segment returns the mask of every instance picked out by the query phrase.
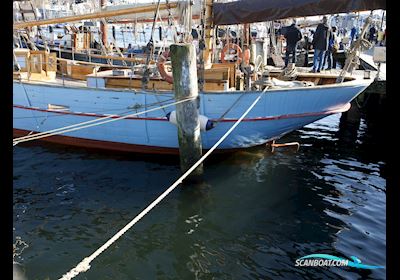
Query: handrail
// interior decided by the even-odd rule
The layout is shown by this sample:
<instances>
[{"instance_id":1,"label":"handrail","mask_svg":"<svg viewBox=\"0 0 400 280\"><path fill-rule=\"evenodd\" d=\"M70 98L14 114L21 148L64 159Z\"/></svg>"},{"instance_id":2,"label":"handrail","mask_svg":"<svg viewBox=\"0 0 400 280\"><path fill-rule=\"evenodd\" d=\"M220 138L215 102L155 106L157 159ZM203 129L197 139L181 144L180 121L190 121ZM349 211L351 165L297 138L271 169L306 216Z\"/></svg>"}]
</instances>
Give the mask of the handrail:
<instances>
[{"instance_id":1,"label":"handrail","mask_svg":"<svg viewBox=\"0 0 400 280\"><path fill-rule=\"evenodd\" d=\"M100 58L116 60L121 60L129 62L145 62L145 59L143 58L136 58L111 56L107 55L95 54L91 54L91 57L94 58ZM58 47L57 50L60 54L60 52L73 53L71 50L69 50L62 48ZM91 49L93 48L87 50L94 50L99 51L96 49ZM75 51L74 53L76 54L80 53ZM81 53L84 54L86 53Z\"/></svg>"}]
</instances>

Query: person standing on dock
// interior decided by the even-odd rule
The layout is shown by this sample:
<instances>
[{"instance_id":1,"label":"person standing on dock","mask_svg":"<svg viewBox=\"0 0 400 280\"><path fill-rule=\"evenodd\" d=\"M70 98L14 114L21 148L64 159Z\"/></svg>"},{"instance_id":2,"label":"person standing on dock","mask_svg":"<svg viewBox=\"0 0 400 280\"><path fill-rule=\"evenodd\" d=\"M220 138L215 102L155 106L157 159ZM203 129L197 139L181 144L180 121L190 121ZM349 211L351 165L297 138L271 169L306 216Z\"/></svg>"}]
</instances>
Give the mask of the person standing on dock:
<instances>
[{"instance_id":1,"label":"person standing on dock","mask_svg":"<svg viewBox=\"0 0 400 280\"><path fill-rule=\"evenodd\" d=\"M376 29L374 25L372 25L369 31L369 35L368 40L372 43L376 42L375 41L375 37Z\"/></svg>"},{"instance_id":2,"label":"person standing on dock","mask_svg":"<svg viewBox=\"0 0 400 280\"><path fill-rule=\"evenodd\" d=\"M331 67L336 68L336 53L338 49L337 38L336 31L336 27L332 27L332 31L330 32L329 43L327 51L326 51L324 56L322 69L324 69L326 61L328 62L328 68L325 70L330 70L333 68Z\"/></svg>"},{"instance_id":3,"label":"person standing on dock","mask_svg":"<svg viewBox=\"0 0 400 280\"><path fill-rule=\"evenodd\" d=\"M351 44L354 40L356 38L357 30L355 26L353 26L350 33L351 40L350 43Z\"/></svg>"},{"instance_id":4,"label":"person standing on dock","mask_svg":"<svg viewBox=\"0 0 400 280\"><path fill-rule=\"evenodd\" d=\"M127 49L127 57L132 58L134 55L134 48L133 50L132 45L133 44L129 43Z\"/></svg>"},{"instance_id":5,"label":"person standing on dock","mask_svg":"<svg viewBox=\"0 0 400 280\"><path fill-rule=\"evenodd\" d=\"M323 61L324 53L327 51L329 43L330 33L331 33L330 28L327 23L327 18L328 17L324 16L322 22L323 23L318 24L316 31L314 35L312 44L314 49L314 53L313 66L311 72L320 72L323 65Z\"/></svg>"},{"instance_id":6,"label":"person standing on dock","mask_svg":"<svg viewBox=\"0 0 400 280\"><path fill-rule=\"evenodd\" d=\"M116 33L115 26L112 26L112 35L114 40L116 40Z\"/></svg>"},{"instance_id":7,"label":"person standing on dock","mask_svg":"<svg viewBox=\"0 0 400 280\"><path fill-rule=\"evenodd\" d=\"M48 27L49 34L50 44L54 44L54 37L53 28L50 24Z\"/></svg>"},{"instance_id":8,"label":"person standing on dock","mask_svg":"<svg viewBox=\"0 0 400 280\"><path fill-rule=\"evenodd\" d=\"M296 64L296 55L297 43L302 39L302 35L300 31L296 26L296 22L294 19L293 22L289 27L288 26L284 35L286 39L287 44L286 49L285 64L285 68L287 67L289 60L289 56L292 55L292 62Z\"/></svg>"}]
</instances>

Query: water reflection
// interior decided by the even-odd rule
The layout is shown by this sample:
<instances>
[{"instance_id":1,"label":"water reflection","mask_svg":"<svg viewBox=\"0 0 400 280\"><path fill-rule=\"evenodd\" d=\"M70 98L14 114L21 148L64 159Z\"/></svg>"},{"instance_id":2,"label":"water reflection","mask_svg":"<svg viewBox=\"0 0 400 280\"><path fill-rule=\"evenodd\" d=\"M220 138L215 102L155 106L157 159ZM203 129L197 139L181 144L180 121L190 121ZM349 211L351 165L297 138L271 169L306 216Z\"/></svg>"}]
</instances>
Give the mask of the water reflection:
<instances>
[{"instance_id":1,"label":"water reflection","mask_svg":"<svg viewBox=\"0 0 400 280\"><path fill-rule=\"evenodd\" d=\"M265 148L257 148L225 156L214 157L206 162L204 180L201 184L181 186L91 264L92 268L83 276L89 279L328 279L354 279L360 278L383 279L385 270L365 271L343 268L301 268L293 266L297 258L314 253L324 253L347 257L354 255L367 264L385 265L385 181L381 173L383 162L379 155L365 152L378 141L372 136L370 123L362 117L357 128L340 125L340 115L333 115L285 137L281 142L300 141L302 145L298 153L282 149L272 154ZM23 255L28 279L58 278L95 250L127 223L179 176L179 162L176 158L159 160L150 157L116 156L37 146L16 146L14 153L14 236L21 236L31 246Z\"/></svg>"}]
</instances>

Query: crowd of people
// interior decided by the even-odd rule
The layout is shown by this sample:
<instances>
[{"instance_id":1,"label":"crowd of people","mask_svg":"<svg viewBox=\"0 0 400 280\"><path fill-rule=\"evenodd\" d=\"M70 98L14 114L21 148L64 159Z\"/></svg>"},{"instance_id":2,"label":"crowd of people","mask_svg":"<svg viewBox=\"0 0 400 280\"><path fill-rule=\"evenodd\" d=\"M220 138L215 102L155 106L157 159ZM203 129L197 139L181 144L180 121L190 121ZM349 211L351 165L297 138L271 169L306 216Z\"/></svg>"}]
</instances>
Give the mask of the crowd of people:
<instances>
[{"instance_id":1,"label":"crowd of people","mask_svg":"<svg viewBox=\"0 0 400 280\"><path fill-rule=\"evenodd\" d=\"M340 50L344 50L349 47L359 38L360 32L360 28L354 25L349 31L344 28L331 27L328 23L328 18L324 16L321 23L318 24L315 30L306 30L302 33L296 23L296 20L293 20L292 24L277 31L276 35L281 35L286 39L285 68L288 66L289 62L296 63L296 53L299 47L299 41L303 43L301 48L305 50L305 61L304 66L308 66L308 53L312 48L314 52L312 72L321 72L321 70L328 70L335 69L337 65L336 53ZM365 39L376 45L382 46L386 46L386 30L378 29L374 23L365 35ZM226 35L218 33L216 47L216 52L221 53L222 49L226 42L222 39ZM236 32L229 31L233 33L229 41L232 44L242 45L239 36L236 36ZM132 57L135 55L135 50L130 43L125 50L125 56ZM194 37L192 29L193 42L197 43L197 35ZM113 36L115 36L115 31L113 28ZM195 44L197 50L199 45ZM223 30L219 30L221 33Z\"/></svg>"},{"instance_id":2,"label":"crowd of people","mask_svg":"<svg viewBox=\"0 0 400 280\"><path fill-rule=\"evenodd\" d=\"M306 57L308 56L308 52L312 47L314 50L314 56L312 72L319 72L324 69L326 63L327 65L327 69L336 68L336 61L333 54L338 50L339 46L337 40L336 27L331 28L327 23L327 17L324 15L322 22L316 28L315 32L311 31L309 35L308 34L304 36L305 43L303 47L306 51ZM300 30L296 25L295 19L290 27L287 27L283 35L286 40L285 68L288 65L291 55L292 59L292 63L296 63L296 51L299 43L303 38L303 36Z\"/></svg>"},{"instance_id":3,"label":"crowd of people","mask_svg":"<svg viewBox=\"0 0 400 280\"><path fill-rule=\"evenodd\" d=\"M324 16L321 23L318 24L315 31L311 30L303 35L299 28L296 25L295 19L290 26L286 27L282 34L286 40L285 67L287 67L291 56L291 62L296 64L296 52L299 43L302 39L304 43L302 47L305 49L305 54L306 58L305 65L308 64L308 54L309 50L314 49L313 66L311 72L321 72L321 70L329 70L336 67L337 63L336 58L336 54L338 50L343 50L347 47L350 47L359 37L359 28L353 26L350 31L350 37L348 37L348 31L344 28L338 30L336 26L330 27L328 24L328 18ZM365 35L365 39L369 40L372 44L380 46L386 46L386 30L382 29L378 30L375 24L372 24L369 30ZM346 40L339 40L339 36L343 38L350 38Z\"/></svg>"}]
</instances>

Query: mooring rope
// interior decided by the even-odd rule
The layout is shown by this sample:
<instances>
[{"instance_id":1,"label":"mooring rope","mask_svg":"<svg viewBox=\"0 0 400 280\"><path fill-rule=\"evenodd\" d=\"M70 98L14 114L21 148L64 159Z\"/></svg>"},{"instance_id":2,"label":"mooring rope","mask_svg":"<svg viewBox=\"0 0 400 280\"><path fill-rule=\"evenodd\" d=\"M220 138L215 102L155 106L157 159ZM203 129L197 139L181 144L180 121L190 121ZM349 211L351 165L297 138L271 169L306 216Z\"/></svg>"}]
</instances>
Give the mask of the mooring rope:
<instances>
[{"instance_id":1,"label":"mooring rope","mask_svg":"<svg viewBox=\"0 0 400 280\"><path fill-rule=\"evenodd\" d=\"M210 155L230 134L239 124L247 115L258 102L266 91L268 89L264 89L259 95L256 99L237 121L232 126L213 146L209 151L205 154L189 169L179 178L166 190L124 227L119 231L103 245L98 249L94 253L88 257L84 258L78 265L62 276L59 280L68 280L73 278L82 272L85 272L90 269L90 262L92 261L110 246L142 218L149 212L180 184L182 183L184 179L188 176Z\"/></svg>"},{"instance_id":2,"label":"mooring rope","mask_svg":"<svg viewBox=\"0 0 400 280\"><path fill-rule=\"evenodd\" d=\"M92 120L85 122L72 125L65 127L60 128L27 136L20 137L13 140L13 146L14 146L20 143L35 140L65 133L78 130L103 124L120 120L130 117L136 116L158 110L188 101L195 98L192 97L184 99L168 104L155 108L143 111L136 113L123 116L116 118L112 118L117 115L112 115L98 119Z\"/></svg>"}]
</instances>

